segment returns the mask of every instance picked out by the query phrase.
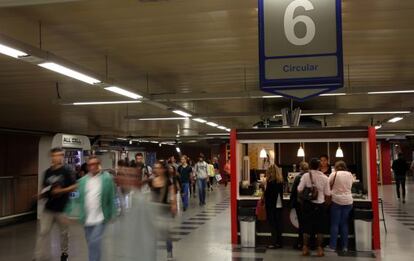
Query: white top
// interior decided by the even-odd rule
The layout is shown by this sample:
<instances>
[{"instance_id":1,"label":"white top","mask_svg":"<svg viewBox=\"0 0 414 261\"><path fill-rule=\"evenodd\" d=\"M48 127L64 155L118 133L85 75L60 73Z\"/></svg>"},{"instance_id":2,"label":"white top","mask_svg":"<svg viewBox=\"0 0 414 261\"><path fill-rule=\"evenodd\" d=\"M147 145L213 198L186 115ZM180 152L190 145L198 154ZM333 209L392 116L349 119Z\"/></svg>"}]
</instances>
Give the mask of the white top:
<instances>
[{"instance_id":1,"label":"white top","mask_svg":"<svg viewBox=\"0 0 414 261\"><path fill-rule=\"evenodd\" d=\"M320 204L325 202L325 196L330 196L331 194L328 177L321 172L316 170L312 170L312 177L313 183L316 187L318 191L318 196L316 200L312 200L313 204L314 203ZM299 185L298 186L298 191L301 192L303 191L305 187L312 187L312 184L309 173L305 173L302 177Z\"/></svg>"},{"instance_id":2,"label":"white top","mask_svg":"<svg viewBox=\"0 0 414 261\"><path fill-rule=\"evenodd\" d=\"M101 174L93 175L89 174L89 178L87 181L85 191L85 207L86 217L85 226L91 226L96 225L102 223L104 220L104 216L102 210L101 201L102 187L102 183Z\"/></svg>"},{"instance_id":3,"label":"white top","mask_svg":"<svg viewBox=\"0 0 414 261\"><path fill-rule=\"evenodd\" d=\"M351 191L353 183L353 177L351 173L347 171L339 171L335 173L332 173L329 177L329 183L331 187L333 183L332 192L331 190L332 197L332 201L337 204L342 205L349 205L353 204L353 202L352 191ZM335 179L335 175L336 175L336 179Z\"/></svg>"},{"instance_id":4,"label":"white top","mask_svg":"<svg viewBox=\"0 0 414 261\"><path fill-rule=\"evenodd\" d=\"M204 179L208 178L208 164L204 161L200 162L197 162L195 165L195 174L198 179Z\"/></svg>"}]
</instances>

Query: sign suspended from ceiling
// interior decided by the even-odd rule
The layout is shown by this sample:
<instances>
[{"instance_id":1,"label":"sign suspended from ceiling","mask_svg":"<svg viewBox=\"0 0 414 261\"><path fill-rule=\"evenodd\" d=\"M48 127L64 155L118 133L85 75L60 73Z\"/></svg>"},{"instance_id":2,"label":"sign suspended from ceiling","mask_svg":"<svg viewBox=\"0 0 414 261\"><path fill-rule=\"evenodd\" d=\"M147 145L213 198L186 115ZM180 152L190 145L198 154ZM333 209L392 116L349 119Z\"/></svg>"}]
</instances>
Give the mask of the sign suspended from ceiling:
<instances>
[{"instance_id":1,"label":"sign suspended from ceiling","mask_svg":"<svg viewBox=\"0 0 414 261\"><path fill-rule=\"evenodd\" d=\"M343 87L343 62L342 37L341 0L259 0L259 48L260 86L262 91L278 94L293 99L302 100Z\"/></svg>"}]
</instances>

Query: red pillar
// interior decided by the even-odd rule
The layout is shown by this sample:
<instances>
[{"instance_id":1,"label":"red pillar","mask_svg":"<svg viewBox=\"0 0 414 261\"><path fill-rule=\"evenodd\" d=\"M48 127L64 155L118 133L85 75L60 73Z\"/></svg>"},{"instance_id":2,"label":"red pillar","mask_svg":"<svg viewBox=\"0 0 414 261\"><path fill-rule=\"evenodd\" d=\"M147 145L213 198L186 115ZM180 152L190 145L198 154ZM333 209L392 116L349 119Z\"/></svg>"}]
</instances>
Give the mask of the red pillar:
<instances>
[{"instance_id":1,"label":"red pillar","mask_svg":"<svg viewBox=\"0 0 414 261\"><path fill-rule=\"evenodd\" d=\"M382 177L382 181L384 185L388 185L392 184L391 162L391 147L389 142L385 141L381 141L381 161Z\"/></svg>"},{"instance_id":2,"label":"red pillar","mask_svg":"<svg viewBox=\"0 0 414 261\"><path fill-rule=\"evenodd\" d=\"M374 127L369 127L368 132L369 151L370 181L371 195L373 215L373 225L372 229L373 235L373 249L381 249L380 238L379 212L378 189L377 176L376 141L376 131Z\"/></svg>"},{"instance_id":3,"label":"red pillar","mask_svg":"<svg viewBox=\"0 0 414 261\"><path fill-rule=\"evenodd\" d=\"M231 240L232 244L238 244L238 229L237 206L237 157L236 153L237 139L237 132L234 128L230 134L230 149L231 161L230 159L231 176L230 174L231 182L230 184L231 188L230 198L231 204Z\"/></svg>"}]
</instances>

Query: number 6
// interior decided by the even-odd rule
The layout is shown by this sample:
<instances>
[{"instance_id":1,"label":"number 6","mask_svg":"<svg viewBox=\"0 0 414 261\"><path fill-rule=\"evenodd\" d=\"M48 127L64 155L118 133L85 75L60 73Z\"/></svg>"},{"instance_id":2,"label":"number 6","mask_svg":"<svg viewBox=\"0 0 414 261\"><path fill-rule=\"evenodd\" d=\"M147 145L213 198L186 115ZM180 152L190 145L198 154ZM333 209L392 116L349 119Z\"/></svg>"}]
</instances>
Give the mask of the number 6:
<instances>
[{"instance_id":1,"label":"number 6","mask_svg":"<svg viewBox=\"0 0 414 261\"><path fill-rule=\"evenodd\" d=\"M309 17L304 15L299 15L294 18L294 11L299 7L303 7L307 11L315 9L313 5L309 0L295 0L287 6L286 11L284 17L284 28L285 34L289 42L295 45L300 46L306 45L310 43L313 39L315 35L315 24L313 20ZM296 24L300 22L304 23L306 27L306 33L304 37L300 38L296 36L295 29Z\"/></svg>"}]
</instances>

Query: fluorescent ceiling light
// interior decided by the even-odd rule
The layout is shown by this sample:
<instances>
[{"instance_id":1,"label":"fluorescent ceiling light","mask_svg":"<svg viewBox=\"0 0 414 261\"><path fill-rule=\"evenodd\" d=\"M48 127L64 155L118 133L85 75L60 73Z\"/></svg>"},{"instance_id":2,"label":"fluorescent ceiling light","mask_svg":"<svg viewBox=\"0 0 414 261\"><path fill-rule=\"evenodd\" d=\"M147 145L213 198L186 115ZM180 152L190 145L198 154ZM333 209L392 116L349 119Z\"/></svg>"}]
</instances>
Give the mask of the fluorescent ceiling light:
<instances>
[{"instance_id":1,"label":"fluorescent ceiling light","mask_svg":"<svg viewBox=\"0 0 414 261\"><path fill-rule=\"evenodd\" d=\"M340 145L340 143L338 143L338 147L336 153L336 158L343 158L344 156L343 150L342 149Z\"/></svg>"},{"instance_id":2,"label":"fluorescent ceiling light","mask_svg":"<svg viewBox=\"0 0 414 261\"><path fill-rule=\"evenodd\" d=\"M376 130L380 129L381 127L382 129L382 124L377 124L375 127Z\"/></svg>"},{"instance_id":3,"label":"fluorescent ceiling light","mask_svg":"<svg viewBox=\"0 0 414 261\"><path fill-rule=\"evenodd\" d=\"M302 146L300 144L300 146L297 152L297 157L305 157L305 152Z\"/></svg>"},{"instance_id":4,"label":"fluorescent ceiling light","mask_svg":"<svg viewBox=\"0 0 414 261\"><path fill-rule=\"evenodd\" d=\"M217 127L219 125L213 122L207 122L206 124L213 127Z\"/></svg>"},{"instance_id":5,"label":"fluorescent ceiling light","mask_svg":"<svg viewBox=\"0 0 414 261\"><path fill-rule=\"evenodd\" d=\"M181 151L179 147L178 147L176 147L177 154L178 152L180 155Z\"/></svg>"},{"instance_id":6,"label":"fluorescent ceiling light","mask_svg":"<svg viewBox=\"0 0 414 261\"><path fill-rule=\"evenodd\" d=\"M112 92L128 97L133 99L137 99L142 98L142 96L132 92L126 90L118 87L116 86L109 86L111 87L106 87L105 89Z\"/></svg>"},{"instance_id":7,"label":"fluorescent ceiling light","mask_svg":"<svg viewBox=\"0 0 414 261\"><path fill-rule=\"evenodd\" d=\"M263 147L260 152L260 153L259 157L262 158L267 158L267 153L265 149Z\"/></svg>"},{"instance_id":8,"label":"fluorescent ceiling light","mask_svg":"<svg viewBox=\"0 0 414 261\"><path fill-rule=\"evenodd\" d=\"M123 138L117 138L117 140L127 141L129 139Z\"/></svg>"},{"instance_id":9,"label":"fluorescent ceiling light","mask_svg":"<svg viewBox=\"0 0 414 261\"><path fill-rule=\"evenodd\" d=\"M177 114L184 117L191 117L192 115L186 112L179 110L173 110L173 113Z\"/></svg>"},{"instance_id":10,"label":"fluorescent ceiling light","mask_svg":"<svg viewBox=\"0 0 414 261\"><path fill-rule=\"evenodd\" d=\"M184 120L188 118L182 117L166 117L164 118L140 118L137 120L144 121L157 121L172 120Z\"/></svg>"},{"instance_id":11,"label":"fluorescent ceiling light","mask_svg":"<svg viewBox=\"0 0 414 261\"><path fill-rule=\"evenodd\" d=\"M78 80L92 85L95 84L102 82L99 80L84 74L68 68L64 66L51 62L45 62L47 63L43 63L39 64L39 66L50 70L58 73Z\"/></svg>"},{"instance_id":12,"label":"fluorescent ceiling light","mask_svg":"<svg viewBox=\"0 0 414 261\"><path fill-rule=\"evenodd\" d=\"M284 96L278 95L265 95L267 96L262 96L262 98L266 99L277 98L281 98Z\"/></svg>"},{"instance_id":13,"label":"fluorescent ceiling light","mask_svg":"<svg viewBox=\"0 0 414 261\"><path fill-rule=\"evenodd\" d=\"M227 136L230 134L228 133L208 133L205 135L210 136Z\"/></svg>"},{"instance_id":14,"label":"fluorescent ceiling light","mask_svg":"<svg viewBox=\"0 0 414 261\"><path fill-rule=\"evenodd\" d=\"M394 123L399 121L403 119L403 117L395 117L387 121L390 123Z\"/></svg>"},{"instance_id":15,"label":"fluorescent ceiling light","mask_svg":"<svg viewBox=\"0 0 414 261\"><path fill-rule=\"evenodd\" d=\"M206 123L207 121L203 119L199 118L194 118L193 120L200 123Z\"/></svg>"},{"instance_id":16,"label":"fluorescent ceiling light","mask_svg":"<svg viewBox=\"0 0 414 261\"><path fill-rule=\"evenodd\" d=\"M344 96L347 94L345 93L325 93L323 94L318 95L320 96Z\"/></svg>"},{"instance_id":17,"label":"fluorescent ceiling light","mask_svg":"<svg viewBox=\"0 0 414 261\"><path fill-rule=\"evenodd\" d=\"M331 113L325 112L327 113L301 113L301 116L327 116L332 115L335 113Z\"/></svg>"},{"instance_id":18,"label":"fluorescent ceiling light","mask_svg":"<svg viewBox=\"0 0 414 261\"><path fill-rule=\"evenodd\" d=\"M353 115L364 115L381 114L407 114L412 112L410 111L379 111L377 112L348 112L348 114Z\"/></svg>"},{"instance_id":19,"label":"fluorescent ceiling light","mask_svg":"<svg viewBox=\"0 0 414 261\"><path fill-rule=\"evenodd\" d=\"M414 90L398 90L396 91L381 91L373 92L369 92L367 93L371 95L382 94L399 94L410 93L414 93Z\"/></svg>"},{"instance_id":20,"label":"fluorescent ceiling light","mask_svg":"<svg viewBox=\"0 0 414 261\"><path fill-rule=\"evenodd\" d=\"M8 56L15 58L17 58L21 57L28 56L28 54L24 52L18 50L2 44L0 44L0 53L1 53Z\"/></svg>"},{"instance_id":21,"label":"fluorescent ceiling light","mask_svg":"<svg viewBox=\"0 0 414 261\"><path fill-rule=\"evenodd\" d=\"M223 126L218 126L217 128L219 129L226 130L227 128Z\"/></svg>"},{"instance_id":22,"label":"fluorescent ceiling light","mask_svg":"<svg viewBox=\"0 0 414 261\"><path fill-rule=\"evenodd\" d=\"M100 102L75 102L71 104L74 105L103 105L120 104L127 104L136 103L140 103L143 101L104 101Z\"/></svg>"},{"instance_id":23,"label":"fluorescent ceiling light","mask_svg":"<svg viewBox=\"0 0 414 261\"><path fill-rule=\"evenodd\" d=\"M226 131L230 132L232 130L229 128L227 128Z\"/></svg>"}]
</instances>

